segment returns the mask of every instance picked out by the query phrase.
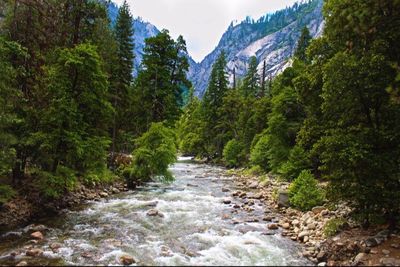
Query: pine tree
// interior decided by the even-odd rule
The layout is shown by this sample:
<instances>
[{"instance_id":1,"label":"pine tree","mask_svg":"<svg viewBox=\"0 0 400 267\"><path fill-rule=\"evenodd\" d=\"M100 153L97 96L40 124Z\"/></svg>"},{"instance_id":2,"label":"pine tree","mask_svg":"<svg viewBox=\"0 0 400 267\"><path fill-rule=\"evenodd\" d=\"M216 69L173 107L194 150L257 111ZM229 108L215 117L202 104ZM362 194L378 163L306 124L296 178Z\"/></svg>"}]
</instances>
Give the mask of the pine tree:
<instances>
[{"instance_id":1,"label":"pine tree","mask_svg":"<svg viewBox=\"0 0 400 267\"><path fill-rule=\"evenodd\" d=\"M260 77L258 73L257 66L257 58L254 56L249 59L249 65L247 73L244 78L243 80L243 84L241 88L242 94L246 97L254 97L259 93L260 89Z\"/></svg>"},{"instance_id":2,"label":"pine tree","mask_svg":"<svg viewBox=\"0 0 400 267\"><path fill-rule=\"evenodd\" d=\"M112 144L111 151L113 155L117 150L127 152L127 146L126 142L133 138L131 116L133 100L133 94L131 85L132 80L134 53L133 54L134 44L133 39L134 31L132 26L133 20L129 10L129 6L125 0L123 4L119 9L115 29L115 36L117 43L117 56L115 69L112 74L111 93L112 100L111 101L115 110L114 120L112 130Z\"/></svg>"},{"instance_id":3,"label":"pine tree","mask_svg":"<svg viewBox=\"0 0 400 267\"><path fill-rule=\"evenodd\" d=\"M302 61L306 61L307 59L306 54L306 50L309 45L311 38L309 30L306 26L302 30L300 37L297 44L296 50L294 54L294 58L295 57Z\"/></svg>"},{"instance_id":4,"label":"pine tree","mask_svg":"<svg viewBox=\"0 0 400 267\"><path fill-rule=\"evenodd\" d=\"M225 53L221 52L216 62L214 63L210 78L208 87L202 102L202 114L205 125L203 134L203 138L208 155L208 157L215 157L219 158L222 156L222 152L224 145L224 133L221 135L216 126L216 122L220 121L218 111L223 104L223 99L228 89L228 78L225 70L226 64Z\"/></svg>"},{"instance_id":5,"label":"pine tree","mask_svg":"<svg viewBox=\"0 0 400 267\"><path fill-rule=\"evenodd\" d=\"M166 121L168 125L173 125L179 118L183 101L182 94L185 88L192 87L186 76L189 66L186 56L186 44L182 37L178 37L176 42L170 36L168 30L163 30L157 36L146 39L146 44L142 64L142 69L139 71L135 86L136 90L138 110L138 117L137 128L142 132L146 131L152 122L161 122Z\"/></svg>"}]
</instances>

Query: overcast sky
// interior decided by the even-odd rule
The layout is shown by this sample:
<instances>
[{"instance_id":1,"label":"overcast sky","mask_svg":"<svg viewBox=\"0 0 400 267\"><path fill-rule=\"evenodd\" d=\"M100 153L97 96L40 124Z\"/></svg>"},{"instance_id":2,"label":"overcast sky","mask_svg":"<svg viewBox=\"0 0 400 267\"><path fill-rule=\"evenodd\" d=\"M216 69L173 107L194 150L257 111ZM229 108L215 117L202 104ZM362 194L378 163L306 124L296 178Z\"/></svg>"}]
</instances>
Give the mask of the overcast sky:
<instances>
[{"instance_id":1,"label":"overcast sky","mask_svg":"<svg viewBox=\"0 0 400 267\"><path fill-rule=\"evenodd\" d=\"M186 40L189 53L195 61L200 61L217 46L219 40L231 22L235 20L242 21L247 16L257 19L263 15L292 5L297 0L127 0L131 8L132 13L135 17L140 16L144 20L153 24L159 29L168 29L174 38L180 35ZM122 0L114 1L119 5L124 1Z\"/></svg>"}]
</instances>

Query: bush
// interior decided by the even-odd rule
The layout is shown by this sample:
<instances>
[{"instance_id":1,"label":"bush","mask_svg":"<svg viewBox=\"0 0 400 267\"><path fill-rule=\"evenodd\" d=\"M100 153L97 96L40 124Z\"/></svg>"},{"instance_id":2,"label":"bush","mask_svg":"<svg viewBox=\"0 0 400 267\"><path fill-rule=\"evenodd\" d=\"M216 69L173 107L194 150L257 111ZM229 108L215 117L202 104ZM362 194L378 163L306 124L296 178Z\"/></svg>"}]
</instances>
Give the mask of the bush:
<instances>
[{"instance_id":1,"label":"bush","mask_svg":"<svg viewBox=\"0 0 400 267\"><path fill-rule=\"evenodd\" d=\"M289 188L289 199L291 204L297 208L304 211L309 210L314 207L322 204L324 198L322 190L319 188L316 180L310 171L306 170L301 172L299 176L293 181Z\"/></svg>"},{"instance_id":2,"label":"bush","mask_svg":"<svg viewBox=\"0 0 400 267\"><path fill-rule=\"evenodd\" d=\"M137 183L146 182L155 179L166 182L173 180L173 177L168 170L169 165L176 161L176 154L177 152L175 140L175 135L174 131L166 127L161 123L153 123L148 131L142 135L142 136L135 140L136 149L133 153L133 160L132 165L125 170L123 174L129 185L133 185Z\"/></svg>"},{"instance_id":3,"label":"bush","mask_svg":"<svg viewBox=\"0 0 400 267\"><path fill-rule=\"evenodd\" d=\"M0 206L7 202L13 197L17 194L16 193L14 189L11 186L7 185L0 185Z\"/></svg>"},{"instance_id":4,"label":"bush","mask_svg":"<svg viewBox=\"0 0 400 267\"><path fill-rule=\"evenodd\" d=\"M260 166L264 171L269 171L270 169L268 156L269 144L269 139L268 135L261 136L251 151L250 158L251 164Z\"/></svg>"},{"instance_id":5,"label":"bush","mask_svg":"<svg viewBox=\"0 0 400 267\"><path fill-rule=\"evenodd\" d=\"M52 198L58 198L66 192L70 191L74 189L77 183L77 178L75 172L71 169L64 166L59 165L56 170L55 175L49 172L38 170L35 171L35 173L39 178L39 188L42 193L47 197Z\"/></svg>"},{"instance_id":6,"label":"bush","mask_svg":"<svg viewBox=\"0 0 400 267\"><path fill-rule=\"evenodd\" d=\"M94 186L100 184L108 184L112 182L112 181L116 179L116 175L111 172L111 171L107 169L103 169L96 172L93 171L88 173L83 176L82 181L85 185L92 186Z\"/></svg>"},{"instance_id":7,"label":"bush","mask_svg":"<svg viewBox=\"0 0 400 267\"><path fill-rule=\"evenodd\" d=\"M310 168L311 164L304 149L298 146L295 146L290 152L288 161L282 165L281 170L280 168L279 172L283 178L287 181L292 181L297 177L298 177L301 172L302 171Z\"/></svg>"},{"instance_id":8,"label":"bush","mask_svg":"<svg viewBox=\"0 0 400 267\"><path fill-rule=\"evenodd\" d=\"M239 141L235 139L231 139L225 146L223 152L223 157L225 162L228 167L237 167L241 165L245 159L245 155L244 155L243 151L245 148L243 144Z\"/></svg>"},{"instance_id":9,"label":"bush","mask_svg":"<svg viewBox=\"0 0 400 267\"><path fill-rule=\"evenodd\" d=\"M333 236L341 230L342 230L347 223L345 219L341 218L331 218L325 225L323 231L325 236L327 237L331 237Z\"/></svg>"}]
</instances>

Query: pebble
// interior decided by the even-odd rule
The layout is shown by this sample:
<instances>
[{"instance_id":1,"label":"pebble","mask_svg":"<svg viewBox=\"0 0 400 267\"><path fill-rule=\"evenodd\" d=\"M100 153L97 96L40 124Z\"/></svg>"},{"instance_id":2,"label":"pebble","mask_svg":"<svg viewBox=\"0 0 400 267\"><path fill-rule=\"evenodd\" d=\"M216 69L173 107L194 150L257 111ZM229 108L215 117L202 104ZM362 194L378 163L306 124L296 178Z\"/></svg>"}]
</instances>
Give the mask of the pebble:
<instances>
[{"instance_id":1,"label":"pebble","mask_svg":"<svg viewBox=\"0 0 400 267\"><path fill-rule=\"evenodd\" d=\"M231 202L231 200L229 199L224 199L223 202L225 204L230 204Z\"/></svg>"},{"instance_id":2,"label":"pebble","mask_svg":"<svg viewBox=\"0 0 400 267\"><path fill-rule=\"evenodd\" d=\"M389 255L390 253L390 251L385 249L383 249L382 252L384 255Z\"/></svg>"}]
</instances>

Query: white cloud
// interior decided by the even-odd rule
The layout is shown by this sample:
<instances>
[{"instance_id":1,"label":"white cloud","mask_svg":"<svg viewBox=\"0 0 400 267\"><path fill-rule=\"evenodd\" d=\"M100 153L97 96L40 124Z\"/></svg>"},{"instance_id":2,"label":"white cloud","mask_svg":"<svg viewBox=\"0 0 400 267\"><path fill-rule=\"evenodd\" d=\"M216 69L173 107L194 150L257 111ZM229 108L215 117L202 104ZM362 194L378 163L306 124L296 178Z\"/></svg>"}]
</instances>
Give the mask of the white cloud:
<instances>
[{"instance_id":1,"label":"white cloud","mask_svg":"<svg viewBox=\"0 0 400 267\"><path fill-rule=\"evenodd\" d=\"M160 30L164 28L169 30L174 39L179 35L183 35L184 39L186 40L189 53L196 61L200 61L217 46L219 40L229 25L231 21L235 20L242 21L246 16L250 16L256 19L267 13L284 8L293 4L296 0L127 0L135 17L139 16L153 24ZM116 4L121 4L124 0L116 0Z\"/></svg>"}]
</instances>

